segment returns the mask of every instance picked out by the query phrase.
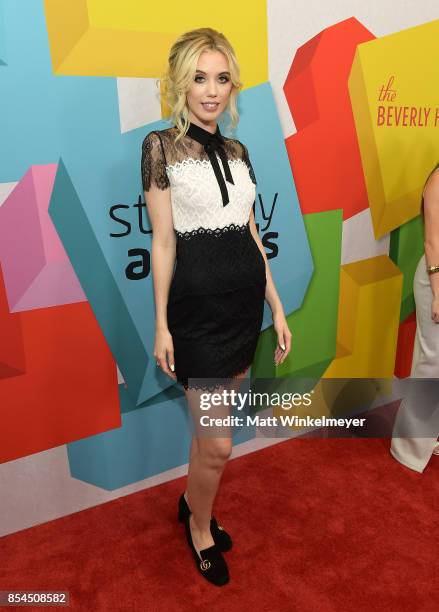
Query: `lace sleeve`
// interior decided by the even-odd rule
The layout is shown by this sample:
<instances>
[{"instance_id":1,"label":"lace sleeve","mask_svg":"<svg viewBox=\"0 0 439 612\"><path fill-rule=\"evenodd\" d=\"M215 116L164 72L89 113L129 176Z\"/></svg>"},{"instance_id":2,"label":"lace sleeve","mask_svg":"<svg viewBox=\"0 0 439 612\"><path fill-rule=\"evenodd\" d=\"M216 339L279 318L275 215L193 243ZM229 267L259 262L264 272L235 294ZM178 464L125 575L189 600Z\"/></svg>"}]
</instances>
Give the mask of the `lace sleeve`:
<instances>
[{"instance_id":1,"label":"lace sleeve","mask_svg":"<svg viewBox=\"0 0 439 612\"><path fill-rule=\"evenodd\" d=\"M248 150L245 144L241 143L242 149L243 149L242 158L248 168L250 177L253 183L256 185L257 183L255 175L249 156Z\"/></svg>"},{"instance_id":2,"label":"lace sleeve","mask_svg":"<svg viewBox=\"0 0 439 612\"><path fill-rule=\"evenodd\" d=\"M150 132L145 138L142 144L141 169L142 184L144 191L149 192L152 183L159 189L164 190L170 186L169 180L166 171L166 161L163 147L160 136L155 132Z\"/></svg>"}]
</instances>

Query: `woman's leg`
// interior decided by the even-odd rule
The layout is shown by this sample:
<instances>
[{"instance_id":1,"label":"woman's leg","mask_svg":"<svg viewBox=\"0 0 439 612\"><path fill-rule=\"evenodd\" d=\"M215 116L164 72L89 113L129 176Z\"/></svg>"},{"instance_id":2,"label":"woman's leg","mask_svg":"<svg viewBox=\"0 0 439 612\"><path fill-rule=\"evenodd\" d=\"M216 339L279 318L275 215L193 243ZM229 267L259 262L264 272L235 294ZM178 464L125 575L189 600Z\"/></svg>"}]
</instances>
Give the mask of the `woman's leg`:
<instances>
[{"instance_id":1,"label":"woman's leg","mask_svg":"<svg viewBox=\"0 0 439 612\"><path fill-rule=\"evenodd\" d=\"M188 477L191 470L191 466L195 465L196 457L197 453L199 452L198 447L198 437L194 434L192 437L190 449L189 463L188 472ZM187 504L188 502L188 496L187 487L184 493L185 500L186 499Z\"/></svg>"},{"instance_id":2,"label":"woman's leg","mask_svg":"<svg viewBox=\"0 0 439 612\"><path fill-rule=\"evenodd\" d=\"M191 531L195 548L199 551L213 545L214 541L210 529L210 522L214 500L216 496L223 471L232 451L232 432L230 427L208 428L203 428L200 423L200 416L207 416L217 418L224 418L230 414L230 406L221 404L205 411L200 409L200 397L203 391L190 389L185 392L194 423L195 431L191 445L187 484L187 501L191 511L190 520ZM247 371L237 376L238 381L246 375ZM230 389L233 382L225 387Z\"/></svg>"},{"instance_id":3,"label":"woman's leg","mask_svg":"<svg viewBox=\"0 0 439 612\"><path fill-rule=\"evenodd\" d=\"M394 458L411 469L422 473L433 454L439 431L434 427L438 420L437 408L430 416L424 414L415 399L410 395L401 402L395 421L390 451ZM414 378L439 378L439 325L432 320L431 313L432 292L429 278L426 269L425 255L423 255L418 264L413 283L416 308L417 325L411 373L410 376ZM425 431L427 424L430 424L432 436L416 437L416 432ZM412 431L413 435L409 437L398 437L398 430L407 431Z\"/></svg>"}]
</instances>

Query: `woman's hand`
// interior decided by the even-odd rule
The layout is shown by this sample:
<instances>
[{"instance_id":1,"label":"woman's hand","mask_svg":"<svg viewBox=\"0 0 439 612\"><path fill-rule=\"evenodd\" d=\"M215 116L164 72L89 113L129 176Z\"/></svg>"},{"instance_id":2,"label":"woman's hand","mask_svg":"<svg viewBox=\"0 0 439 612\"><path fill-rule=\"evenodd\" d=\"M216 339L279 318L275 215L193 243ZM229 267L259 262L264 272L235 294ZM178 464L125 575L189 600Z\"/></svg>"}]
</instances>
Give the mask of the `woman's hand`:
<instances>
[{"instance_id":1,"label":"woman's hand","mask_svg":"<svg viewBox=\"0 0 439 612\"><path fill-rule=\"evenodd\" d=\"M432 301L431 312L431 317L435 323L439 323L439 296L434 296Z\"/></svg>"},{"instance_id":2,"label":"woman's hand","mask_svg":"<svg viewBox=\"0 0 439 612\"><path fill-rule=\"evenodd\" d=\"M168 328L163 328L161 327L156 329L155 341L153 354L158 366L176 382L176 374L172 371L175 367L174 358L174 349L172 336Z\"/></svg>"},{"instance_id":3,"label":"woman's hand","mask_svg":"<svg viewBox=\"0 0 439 612\"><path fill-rule=\"evenodd\" d=\"M283 362L290 351L291 347L291 341L292 335L290 331L283 311L273 314L273 325L277 335L278 341L274 354L274 361L276 366Z\"/></svg>"}]
</instances>

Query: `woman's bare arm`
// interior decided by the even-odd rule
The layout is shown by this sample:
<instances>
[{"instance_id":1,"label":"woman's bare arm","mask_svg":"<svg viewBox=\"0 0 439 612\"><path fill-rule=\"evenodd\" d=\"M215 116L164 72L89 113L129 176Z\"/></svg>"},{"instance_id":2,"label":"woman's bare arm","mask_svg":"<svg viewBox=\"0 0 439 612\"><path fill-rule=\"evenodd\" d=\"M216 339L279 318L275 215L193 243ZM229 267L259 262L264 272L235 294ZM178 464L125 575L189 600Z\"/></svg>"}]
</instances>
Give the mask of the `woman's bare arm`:
<instances>
[{"instance_id":1,"label":"woman's bare arm","mask_svg":"<svg viewBox=\"0 0 439 612\"><path fill-rule=\"evenodd\" d=\"M158 364L171 378L176 379L175 371L173 339L168 327L167 314L167 307L170 287L173 275L176 256L176 238L173 223L171 201L171 188L166 172L166 164L160 138L156 133L152 132L145 139L142 146L142 152L141 169L145 200L152 229L151 264L155 305L155 333L154 356Z\"/></svg>"},{"instance_id":2,"label":"woman's bare arm","mask_svg":"<svg viewBox=\"0 0 439 612\"><path fill-rule=\"evenodd\" d=\"M171 208L170 189L162 190L152 184L150 190L144 193L148 212L152 227L152 245L151 252L152 268L156 315L156 328L168 328L166 311L170 286L174 268L176 253L176 239L173 225Z\"/></svg>"},{"instance_id":3,"label":"woman's bare arm","mask_svg":"<svg viewBox=\"0 0 439 612\"><path fill-rule=\"evenodd\" d=\"M424 209L425 231L424 244L427 266L439 266L439 169L430 176L424 190ZM430 282L433 293L435 297L439 297L439 273L430 274Z\"/></svg>"},{"instance_id":4,"label":"woman's bare arm","mask_svg":"<svg viewBox=\"0 0 439 612\"><path fill-rule=\"evenodd\" d=\"M172 219L170 189L162 190L152 185L149 190L144 192L148 212L152 227L151 266L152 270L155 304L155 334L154 357L164 372L176 381L175 369L173 340L168 328L167 313L167 306L170 286L173 274L176 254L176 239Z\"/></svg>"},{"instance_id":5,"label":"woman's bare arm","mask_svg":"<svg viewBox=\"0 0 439 612\"><path fill-rule=\"evenodd\" d=\"M250 211L250 229L254 239L256 242L260 251L263 255L266 267L266 277L267 281L265 297L272 311L273 316L278 312L283 312L283 307L272 277L266 253L258 233L255 221L253 210Z\"/></svg>"},{"instance_id":6,"label":"woman's bare arm","mask_svg":"<svg viewBox=\"0 0 439 612\"><path fill-rule=\"evenodd\" d=\"M274 357L275 364L278 365L284 361L291 349L291 341L292 335L287 323L282 303L279 296L274 283L266 254L261 240L258 234L254 217L253 210L250 210L249 224L252 235L265 261L266 275L267 282L266 287L265 298L271 308L273 320L273 325L277 335L278 341L278 345L275 350Z\"/></svg>"}]
</instances>

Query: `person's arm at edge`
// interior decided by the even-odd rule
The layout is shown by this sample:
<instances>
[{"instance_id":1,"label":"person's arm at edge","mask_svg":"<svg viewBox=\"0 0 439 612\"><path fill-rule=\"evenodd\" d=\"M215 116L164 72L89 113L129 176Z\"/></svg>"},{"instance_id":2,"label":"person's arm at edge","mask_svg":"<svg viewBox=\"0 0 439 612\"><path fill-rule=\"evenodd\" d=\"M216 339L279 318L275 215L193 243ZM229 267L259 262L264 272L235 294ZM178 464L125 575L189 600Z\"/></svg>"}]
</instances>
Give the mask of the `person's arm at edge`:
<instances>
[{"instance_id":1,"label":"person's arm at edge","mask_svg":"<svg viewBox=\"0 0 439 612\"><path fill-rule=\"evenodd\" d=\"M425 230L424 245L426 264L428 266L435 266L439 265L439 171L435 171L430 177L424 190L424 222ZM432 313L432 319L439 323L439 273L434 273L429 275L431 289L433 294Z\"/></svg>"}]
</instances>

